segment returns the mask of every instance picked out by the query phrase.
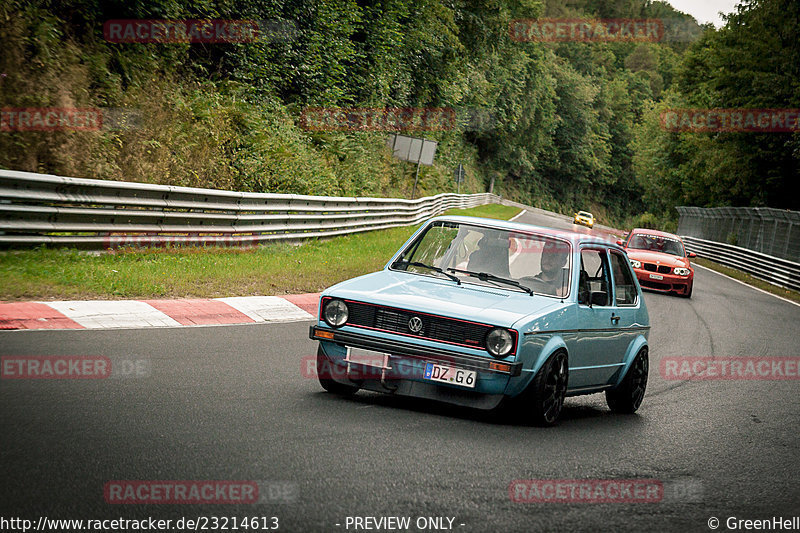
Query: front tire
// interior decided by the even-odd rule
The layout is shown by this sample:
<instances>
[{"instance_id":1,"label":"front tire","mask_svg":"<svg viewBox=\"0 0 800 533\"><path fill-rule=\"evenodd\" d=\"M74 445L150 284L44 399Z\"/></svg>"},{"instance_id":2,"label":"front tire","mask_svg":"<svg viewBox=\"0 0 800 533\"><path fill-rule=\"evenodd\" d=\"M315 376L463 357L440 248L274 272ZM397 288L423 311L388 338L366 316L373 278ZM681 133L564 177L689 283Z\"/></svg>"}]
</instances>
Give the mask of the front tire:
<instances>
[{"instance_id":1,"label":"front tire","mask_svg":"<svg viewBox=\"0 0 800 533\"><path fill-rule=\"evenodd\" d=\"M332 379L334 369L334 365L327 357L320 346L318 348L316 366L317 374L320 384L327 392L343 396L350 396L356 393L359 389L358 387L340 383Z\"/></svg>"},{"instance_id":2,"label":"front tire","mask_svg":"<svg viewBox=\"0 0 800 533\"><path fill-rule=\"evenodd\" d=\"M518 407L523 410L523 417L531 424L546 427L555 424L561 412L566 394L568 379L568 363L567 354L563 351L558 351L551 355L539 371L534 379L523 394Z\"/></svg>"},{"instance_id":3,"label":"front tire","mask_svg":"<svg viewBox=\"0 0 800 533\"><path fill-rule=\"evenodd\" d=\"M620 413L631 414L636 412L642 403L645 393L648 379L649 369L648 347L643 347L637 355L627 373L618 387L614 389L606 391L606 398L608 406L612 411Z\"/></svg>"}]
</instances>

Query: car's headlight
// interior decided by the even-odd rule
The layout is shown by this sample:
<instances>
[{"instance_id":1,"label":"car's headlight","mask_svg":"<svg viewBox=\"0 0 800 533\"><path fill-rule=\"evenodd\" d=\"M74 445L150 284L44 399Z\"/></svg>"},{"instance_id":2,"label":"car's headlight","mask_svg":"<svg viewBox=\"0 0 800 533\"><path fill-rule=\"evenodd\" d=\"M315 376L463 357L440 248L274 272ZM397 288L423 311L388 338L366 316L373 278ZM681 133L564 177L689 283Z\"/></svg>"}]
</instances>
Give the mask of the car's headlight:
<instances>
[{"instance_id":1,"label":"car's headlight","mask_svg":"<svg viewBox=\"0 0 800 533\"><path fill-rule=\"evenodd\" d=\"M333 327L340 327L346 323L349 317L349 311L347 305L342 300L336 299L332 299L325 304L323 311L323 320L329 325Z\"/></svg>"},{"instance_id":2,"label":"car's headlight","mask_svg":"<svg viewBox=\"0 0 800 533\"><path fill-rule=\"evenodd\" d=\"M513 337L508 330L500 328L494 328L487 334L486 341L486 347L489 353L495 357L503 357L510 353L513 348Z\"/></svg>"},{"instance_id":3,"label":"car's headlight","mask_svg":"<svg viewBox=\"0 0 800 533\"><path fill-rule=\"evenodd\" d=\"M676 267L674 270L674 274L681 276L688 276L691 272L688 268Z\"/></svg>"},{"instance_id":4,"label":"car's headlight","mask_svg":"<svg viewBox=\"0 0 800 533\"><path fill-rule=\"evenodd\" d=\"M637 260L631 259L630 258L630 263L633 268L641 268L641 262Z\"/></svg>"}]
</instances>

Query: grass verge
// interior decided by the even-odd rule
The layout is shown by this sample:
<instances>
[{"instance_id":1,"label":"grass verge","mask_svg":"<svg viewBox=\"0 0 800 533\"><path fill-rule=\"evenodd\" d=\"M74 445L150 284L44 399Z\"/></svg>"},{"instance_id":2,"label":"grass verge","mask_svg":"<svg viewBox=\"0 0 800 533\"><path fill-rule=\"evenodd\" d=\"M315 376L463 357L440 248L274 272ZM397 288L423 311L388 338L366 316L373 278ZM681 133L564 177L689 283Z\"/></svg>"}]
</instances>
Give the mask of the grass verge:
<instances>
[{"instance_id":1,"label":"grass verge","mask_svg":"<svg viewBox=\"0 0 800 533\"><path fill-rule=\"evenodd\" d=\"M248 250L200 248L148 249L112 253L92 254L75 250L41 248L29 251L0 253L0 300L98 299L215 297L261 295L278 295L316 292L341 281L380 269L418 227L402 227L338 237L322 241L314 240L298 245L275 243ZM450 210L446 214L478 216L508 220L521 211L514 207L492 204L464 210Z\"/></svg>"},{"instance_id":2,"label":"grass verge","mask_svg":"<svg viewBox=\"0 0 800 533\"><path fill-rule=\"evenodd\" d=\"M744 272L704 259L698 257L693 259L692 262L716 271L765 291L799 303L800 303L800 293L792 290L780 287L754 277Z\"/></svg>"}]
</instances>

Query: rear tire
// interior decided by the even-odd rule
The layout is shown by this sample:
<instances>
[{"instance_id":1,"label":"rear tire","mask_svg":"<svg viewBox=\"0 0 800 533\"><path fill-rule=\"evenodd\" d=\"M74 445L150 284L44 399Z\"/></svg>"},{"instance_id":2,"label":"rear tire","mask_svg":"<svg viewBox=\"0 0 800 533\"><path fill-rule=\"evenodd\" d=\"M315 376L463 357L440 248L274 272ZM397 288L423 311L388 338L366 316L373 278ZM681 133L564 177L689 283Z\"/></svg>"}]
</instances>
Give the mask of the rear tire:
<instances>
[{"instance_id":1,"label":"rear tire","mask_svg":"<svg viewBox=\"0 0 800 533\"><path fill-rule=\"evenodd\" d=\"M612 390L606 390L606 396L607 404L613 412L631 414L636 412L642 403L645 393L648 379L649 369L648 347L643 347L639 352L630 367L627 373L618 387Z\"/></svg>"},{"instance_id":2,"label":"rear tire","mask_svg":"<svg viewBox=\"0 0 800 533\"><path fill-rule=\"evenodd\" d=\"M340 383L332 379L334 365L327 357L320 346L318 348L316 366L317 374L320 384L327 392L343 396L351 396L356 393L359 389L358 387Z\"/></svg>"},{"instance_id":3,"label":"rear tire","mask_svg":"<svg viewBox=\"0 0 800 533\"><path fill-rule=\"evenodd\" d=\"M516 403L519 411L525 421L534 425L545 427L554 425L557 421L562 410L567 388L569 371L567 355L562 349L551 355L539 371L534 379Z\"/></svg>"}]
</instances>

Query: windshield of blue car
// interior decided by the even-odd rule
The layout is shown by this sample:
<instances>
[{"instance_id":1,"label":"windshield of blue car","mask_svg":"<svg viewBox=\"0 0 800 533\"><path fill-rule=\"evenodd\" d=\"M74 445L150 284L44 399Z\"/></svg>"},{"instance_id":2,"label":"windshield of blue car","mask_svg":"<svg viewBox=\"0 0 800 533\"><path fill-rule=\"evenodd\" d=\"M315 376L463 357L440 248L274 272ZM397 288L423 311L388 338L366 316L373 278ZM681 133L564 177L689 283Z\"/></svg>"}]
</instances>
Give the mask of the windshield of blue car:
<instances>
[{"instance_id":1,"label":"windshield of blue car","mask_svg":"<svg viewBox=\"0 0 800 533\"><path fill-rule=\"evenodd\" d=\"M684 249L682 243L676 239L659 235L641 234L636 234L632 235L628 248L649 251L660 252L682 257L685 255Z\"/></svg>"},{"instance_id":2,"label":"windshield of blue car","mask_svg":"<svg viewBox=\"0 0 800 533\"><path fill-rule=\"evenodd\" d=\"M566 241L548 236L452 222L437 222L430 226L408 246L392 265L392 269L445 279L456 276L461 282L489 286L516 292L529 292L513 285L518 284L539 295L563 298L569 294L571 261L570 244Z\"/></svg>"}]
</instances>

